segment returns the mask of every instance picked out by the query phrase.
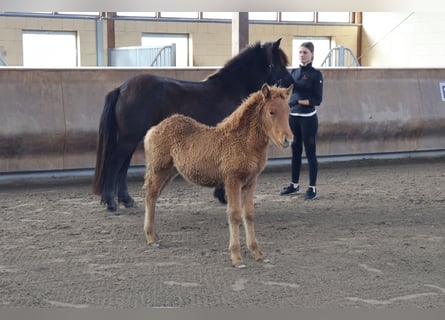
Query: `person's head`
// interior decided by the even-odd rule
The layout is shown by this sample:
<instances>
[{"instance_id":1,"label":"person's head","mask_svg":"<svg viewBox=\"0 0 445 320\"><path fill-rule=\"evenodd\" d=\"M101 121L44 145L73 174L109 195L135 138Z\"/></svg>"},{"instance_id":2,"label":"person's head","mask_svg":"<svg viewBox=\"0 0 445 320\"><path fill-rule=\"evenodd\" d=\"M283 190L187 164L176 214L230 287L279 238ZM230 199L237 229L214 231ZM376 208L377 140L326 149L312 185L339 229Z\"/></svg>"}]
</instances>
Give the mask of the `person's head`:
<instances>
[{"instance_id":1,"label":"person's head","mask_svg":"<svg viewBox=\"0 0 445 320\"><path fill-rule=\"evenodd\" d=\"M301 64L301 65L305 66L310 63L312 63L314 56L314 46L312 42L304 42L300 45L299 52L299 57Z\"/></svg>"}]
</instances>

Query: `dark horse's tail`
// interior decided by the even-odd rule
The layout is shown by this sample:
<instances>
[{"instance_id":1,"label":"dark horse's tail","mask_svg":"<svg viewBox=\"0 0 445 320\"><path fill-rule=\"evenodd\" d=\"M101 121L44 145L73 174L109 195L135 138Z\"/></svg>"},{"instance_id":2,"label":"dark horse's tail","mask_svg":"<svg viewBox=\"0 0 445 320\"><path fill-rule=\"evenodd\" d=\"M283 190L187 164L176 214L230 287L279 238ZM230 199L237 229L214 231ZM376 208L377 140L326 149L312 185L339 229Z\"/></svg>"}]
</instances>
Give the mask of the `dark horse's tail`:
<instances>
[{"instance_id":1,"label":"dark horse's tail","mask_svg":"<svg viewBox=\"0 0 445 320\"><path fill-rule=\"evenodd\" d=\"M117 143L117 124L115 114L115 106L120 94L120 89L116 88L108 93L105 100L105 104L101 115L99 127L97 147L96 148L96 161L94 178L93 183L93 193L98 194L102 193L104 182L104 174L106 163L110 153L115 147Z\"/></svg>"}]
</instances>

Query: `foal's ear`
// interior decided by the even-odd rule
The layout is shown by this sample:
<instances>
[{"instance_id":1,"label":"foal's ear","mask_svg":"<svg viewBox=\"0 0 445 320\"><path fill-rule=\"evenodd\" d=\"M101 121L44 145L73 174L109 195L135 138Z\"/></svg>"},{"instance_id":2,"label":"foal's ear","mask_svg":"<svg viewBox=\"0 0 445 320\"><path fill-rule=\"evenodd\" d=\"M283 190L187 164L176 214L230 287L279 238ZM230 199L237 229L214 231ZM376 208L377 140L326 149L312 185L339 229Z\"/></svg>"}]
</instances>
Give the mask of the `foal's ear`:
<instances>
[{"instance_id":1,"label":"foal's ear","mask_svg":"<svg viewBox=\"0 0 445 320\"><path fill-rule=\"evenodd\" d=\"M280 38L275 42L274 43L274 48L278 48L280 45L282 38Z\"/></svg>"},{"instance_id":2,"label":"foal's ear","mask_svg":"<svg viewBox=\"0 0 445 320\"><path fill-rule=\"evenodd\" d=\"M294 85L292 84L286 89L286 94L289 101L291 94L292 94Z\"/></svg>"},{"instance_id":3,"label":"foal's ear","mask_svg":"<svg viewBox=\"0 0 445 320\"><path fill-rule=\"evenodd\" d=\"M265 99L270 98L270 88L267 83L264 83L261 88L261 91Z\"/></svg>"}]
</instances>

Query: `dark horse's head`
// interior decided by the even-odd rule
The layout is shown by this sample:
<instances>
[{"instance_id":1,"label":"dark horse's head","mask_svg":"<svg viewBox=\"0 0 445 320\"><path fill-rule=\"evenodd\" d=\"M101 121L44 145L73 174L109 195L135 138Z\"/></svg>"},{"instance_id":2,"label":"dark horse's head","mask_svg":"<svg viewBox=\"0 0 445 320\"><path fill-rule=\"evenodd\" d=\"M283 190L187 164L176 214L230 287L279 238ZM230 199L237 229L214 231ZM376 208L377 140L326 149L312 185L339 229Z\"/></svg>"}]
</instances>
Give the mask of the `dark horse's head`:
<instances>
[{"instance_id":1,"label":"dark horse's head","mask_svg":"<svg viewBox=\"0 0 445 320\"><path fill-rule=\"evenodd\" d=\"M287 56L281 48L279 47L281 42L281 38L274 42L270 42L263 44L263 48L264 46L269 54L270 52L269 63L269 73L267 78L266 83L270 85L277 85L283 87L289 87L293 82L293 78L291 77L287 67L289 65L289 61Z\"/></svg>"},{"instance_id":2,"label":"dark horse's head","mask_svg":"<svg viewBox=\"0 0 445 320\"><path fill-rule=\"evenodd\" d=\"M287 68L289 62L288 57L280 47L281 38L274 42L267 42L262 44L258 42L246 48L226 63L223 68L219 70L215 73L208 77L208 79L222 79L226 84L229 83L235 86L242 87L243 94L249 94L260 89L264 83L285 87L289 86L294 82Z\"/></svg>"}]
</instances>

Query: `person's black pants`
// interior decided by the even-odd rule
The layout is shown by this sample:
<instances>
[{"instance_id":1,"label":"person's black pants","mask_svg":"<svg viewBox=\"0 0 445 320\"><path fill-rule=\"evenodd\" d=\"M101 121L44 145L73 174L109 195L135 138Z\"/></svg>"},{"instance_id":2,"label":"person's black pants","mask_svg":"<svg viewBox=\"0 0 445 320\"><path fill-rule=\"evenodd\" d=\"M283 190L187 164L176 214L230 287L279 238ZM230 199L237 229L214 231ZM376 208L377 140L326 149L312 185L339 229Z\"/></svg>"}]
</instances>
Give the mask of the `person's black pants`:
<instances>
[{"instance_id":1,"label":"person's black pants","mask_svg":"<svg viewBox=\"0 0 445 320\"><path fill-rule=\"evenodd\" d=\"M289 124L294 136L293 141L291 146L292 150L292 162L291 160L292 180L293 183L299 183L303 146L304 144L305 153L307 158L309 171L309 186L316 186L318 167L318 163L316 153L316 137L318 129L318 117L316 113L315 115L309 117L293 116L289 116Z\"/></svg>"}]
</instances>

